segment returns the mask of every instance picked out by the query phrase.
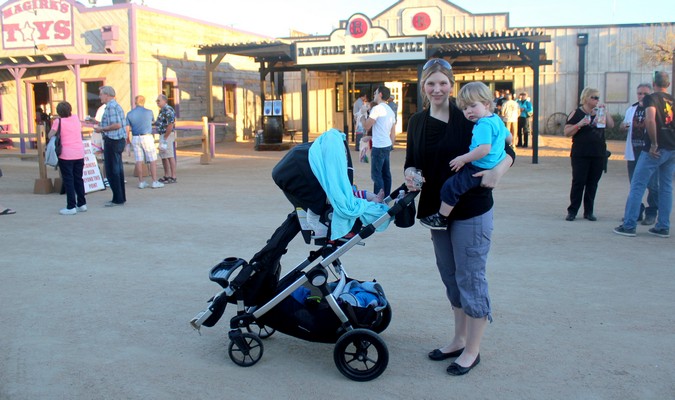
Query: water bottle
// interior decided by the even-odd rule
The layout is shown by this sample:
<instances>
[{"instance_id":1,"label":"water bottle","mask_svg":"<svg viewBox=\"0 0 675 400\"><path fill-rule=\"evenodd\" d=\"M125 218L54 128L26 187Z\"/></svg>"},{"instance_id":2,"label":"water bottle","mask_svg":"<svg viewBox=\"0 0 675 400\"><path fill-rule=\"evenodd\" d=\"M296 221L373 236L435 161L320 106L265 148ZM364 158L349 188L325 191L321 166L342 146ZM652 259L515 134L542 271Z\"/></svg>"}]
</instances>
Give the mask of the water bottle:
<instances>
[{"instance_id":1,"label":"water bottle","mask_svg":"<svg viewBox=\"0 0 675 400\"><path fill-rule=\"evenodd\" d=\"M599 128L605 128L606 126L606 116L604 107L601 107L597 109L595 122L596 122L596 127Z\"/></svg>"}]
</instances>

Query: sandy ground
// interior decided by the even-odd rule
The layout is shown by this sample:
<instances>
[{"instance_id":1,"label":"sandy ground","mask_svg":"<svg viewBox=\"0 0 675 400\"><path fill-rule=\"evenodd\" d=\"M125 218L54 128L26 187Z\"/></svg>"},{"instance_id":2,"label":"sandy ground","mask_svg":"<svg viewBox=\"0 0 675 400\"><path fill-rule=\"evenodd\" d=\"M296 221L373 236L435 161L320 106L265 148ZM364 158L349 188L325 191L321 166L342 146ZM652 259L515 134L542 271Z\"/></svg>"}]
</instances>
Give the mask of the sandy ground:
<instances>
[{"instance_id":1,"label":"sandy ground","mask_svg":"<svg viewBox=\"0 0 675 400\"><path fill-rule=\"evenodd\" d=\"M488 270L495 319L484 336L480 365L465 377L449 377L444 370L449 363L428 361L426 353L449 340L452 328L451 312L435 268L428 231L417 224L410 229L390 228L351 250L342 259L351 276L361 279L379 279L395 311L391 326L381 335L391 353L388 369L376 380L360 384L343 377L333 363L333 345L311 343L278 333L266 340L263 359L250 369L237 366L227 356L229 310L219 324L198 334L187 323L220 288L208 279L208 270L226 256L249 258L258 251L292 208L271 180L270 171L285 152L254 152L251 144L222 143L212 164L200 166L197 152L180 151L178 183L159 190L137 190L135 177L128 177L126 206L108 209L102 205L112 197L109 190L88 195L89 212L66 217L57 214L65 204L65 196L32 194L37 164L16 159L0 159L5 176L0 181L0 203L17 210L17 215L0 217L3 250L0 259L0 399L192 399L225 398L315 399L322 397L380 399L675 399L675 318L672 313L675 288L675 238L663 239L646 234L647 228L639 225L637 238L618 237L610 230L619 224L628 190L625 163L621 158L623 143L610 143L614 155L607 174L603 176L596 202L597 222L564 220L571 178L566 138L543 138L538 165L525 150L495 192L495 229ZM310 248L297 237L282 260L285 271L302 261ZM356 165L356 182L365 188L371 187L368 165ZM404 149L396 149L392 156L393 171L402 171Z\"/></svg>"}]
</instances>

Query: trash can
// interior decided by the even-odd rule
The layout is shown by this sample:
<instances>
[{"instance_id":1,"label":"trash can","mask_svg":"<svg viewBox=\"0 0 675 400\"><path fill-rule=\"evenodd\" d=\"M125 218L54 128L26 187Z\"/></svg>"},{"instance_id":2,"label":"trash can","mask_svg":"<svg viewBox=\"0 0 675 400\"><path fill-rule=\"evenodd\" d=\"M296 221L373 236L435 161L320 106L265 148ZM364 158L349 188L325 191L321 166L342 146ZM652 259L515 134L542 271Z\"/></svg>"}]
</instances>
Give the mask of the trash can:
<instances>
[{"instance_id":1,"label":"trash can","mask_svg":"<svg viewBox=\"0 0 675 400\"><path fill-rule=\"evenodd\" d=\"M283 123L282 116L264 116L263 137L263 143L268 144L275 144L282 143L283 139Z\"/></svg>"}]
</instances>

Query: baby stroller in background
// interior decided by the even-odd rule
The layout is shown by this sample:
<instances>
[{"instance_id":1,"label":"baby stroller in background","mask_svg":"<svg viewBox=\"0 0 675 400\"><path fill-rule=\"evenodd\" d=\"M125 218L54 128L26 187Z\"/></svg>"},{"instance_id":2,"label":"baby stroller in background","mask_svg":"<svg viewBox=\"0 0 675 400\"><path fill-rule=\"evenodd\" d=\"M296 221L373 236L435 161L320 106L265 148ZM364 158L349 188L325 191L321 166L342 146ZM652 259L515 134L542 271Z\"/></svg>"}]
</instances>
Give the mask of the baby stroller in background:
<instances>
[{"instance_id":1,"label":"baby stroller in background","mask_svg":"<svg viewBox=\"0 0 675 400\"><path fill-rule=\"evenodd\" d=\"M249 261L233 257L227 258L211 269L209 278L221 286L222 290L208 301L208 307L196 315L190 322L195 329L214 326L222 316L228 303L236 304L236 314L230 321L228 355L235 364L246 367L256 364L262 357L264 348L262 340L279 331L298 338L314 342L335 343L333 357L337 368L345 376L356 381L369 381L381 375L388 365L389 356L387 346L378 334L386 329L392 319L392 311L380 284L374 281L361 281L350 278L340 260L341 256L370 236L380 227L413 203L418 192L410 192L401 197L380 217L365 226L357 223L347 237L336 240L315 239L313 243L319 247L309 252L309 256L280 279L281 258L286 252L289 243L302 231L306 244L313 242L309 232L303 231L298 216L298 210L291 212L261 250ZM284 157L302 160L310 144L297 146ZM331 215L329 208L323 214L330 233ZM311 178L305 183L311 186L317 184ZM298 200L293 195L285 192L288 198Z\"/></svg>"}]
</instances>

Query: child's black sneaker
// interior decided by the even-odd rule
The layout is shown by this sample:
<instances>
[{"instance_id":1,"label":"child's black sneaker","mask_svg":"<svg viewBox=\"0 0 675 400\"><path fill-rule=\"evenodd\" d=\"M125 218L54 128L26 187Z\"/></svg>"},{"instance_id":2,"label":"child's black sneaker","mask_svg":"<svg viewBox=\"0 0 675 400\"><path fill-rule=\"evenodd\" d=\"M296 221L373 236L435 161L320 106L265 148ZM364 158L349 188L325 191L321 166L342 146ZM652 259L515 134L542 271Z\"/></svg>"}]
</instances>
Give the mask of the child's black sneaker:
<instances>
[{"instance_id":1,"label":"child's black sneaker","mask_svg":"<svg viewBox=\"0 0 675 400\"><path fill-rule=\"evenodd\" d=\"M448 218L437 213L430 216L420 219L421 225L433 230L446 230L448 226Z\"/></svg>"}]
</instances>

